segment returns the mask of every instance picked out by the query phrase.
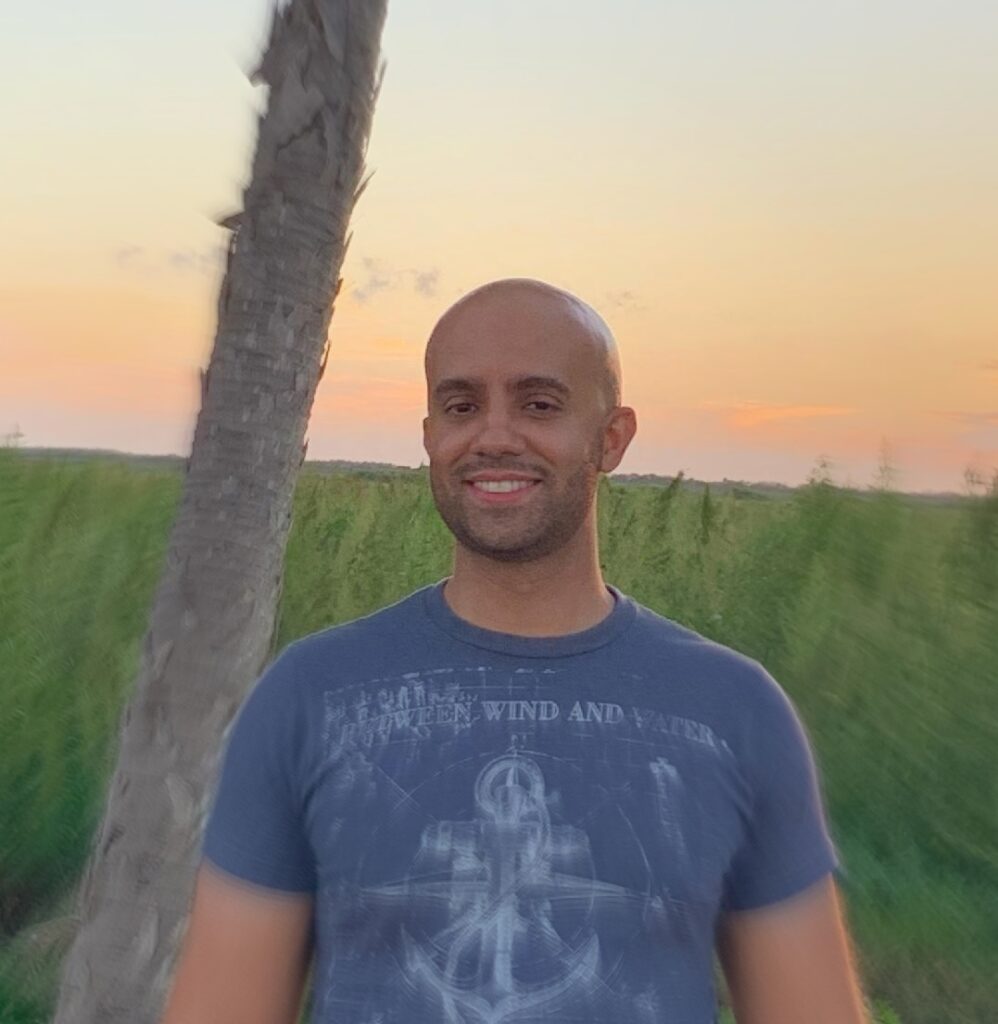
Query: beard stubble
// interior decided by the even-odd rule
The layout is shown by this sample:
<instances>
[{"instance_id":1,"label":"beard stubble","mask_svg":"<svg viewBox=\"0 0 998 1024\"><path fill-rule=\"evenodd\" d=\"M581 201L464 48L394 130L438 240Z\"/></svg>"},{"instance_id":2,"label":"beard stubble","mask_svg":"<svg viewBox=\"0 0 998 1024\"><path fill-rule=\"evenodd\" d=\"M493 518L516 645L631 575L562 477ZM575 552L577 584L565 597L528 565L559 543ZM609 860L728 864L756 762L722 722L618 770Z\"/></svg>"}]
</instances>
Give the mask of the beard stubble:
<instances>
[{"instance_id":1,"label":"beard stubble","mask_svg":"<svg viewBox=\"0 0 998 1024\"><path fill-rule=\"evenodd\" d=\"M544 473L538 486L544 490L531 501L536 507L474 507L465 492L465 476L485 470L537 471L529 466L479 463L463 468L442 482L431 466L430 481L433 498L439 514L458 543L475 553L497 561L523 563L538 560L558 550L574 537L585 520L594 501L600 472L597 453L603 447L601 436L597 445L591 446L580 466L567 478L559 490L552 490L552 476Z\"/></svg>"}]
</instances>

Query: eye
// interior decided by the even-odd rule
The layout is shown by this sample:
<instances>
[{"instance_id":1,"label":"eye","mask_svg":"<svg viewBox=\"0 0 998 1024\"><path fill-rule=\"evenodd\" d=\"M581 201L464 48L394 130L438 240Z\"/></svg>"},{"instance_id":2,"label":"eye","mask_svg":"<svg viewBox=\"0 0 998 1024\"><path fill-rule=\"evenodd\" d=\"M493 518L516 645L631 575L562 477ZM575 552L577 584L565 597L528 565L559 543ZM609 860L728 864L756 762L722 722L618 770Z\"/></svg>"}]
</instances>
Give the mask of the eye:
<instances>
[{"instance_id":1,"label":"eye","mask_svg":"<svg viewBox=\"0 0 998 1024\"><path fill-rule=\"evenodd\" d=\"M459 415L464 415L467 410L473 408L473 403L469 402L455 402L445 407L445 413L455 413Z\"/></svg>"},{"instance_id":2,"label":"eye","mask_svg":"<svg viewBox=\"0 0 998 1024\"><path fill-rule=\"evenodd\" d=\"M555 403L550 402L544 399L535 399L527 403L527 407L533 407L540 412L557 411L558 407Z\"/></svg>"}]
</instances>

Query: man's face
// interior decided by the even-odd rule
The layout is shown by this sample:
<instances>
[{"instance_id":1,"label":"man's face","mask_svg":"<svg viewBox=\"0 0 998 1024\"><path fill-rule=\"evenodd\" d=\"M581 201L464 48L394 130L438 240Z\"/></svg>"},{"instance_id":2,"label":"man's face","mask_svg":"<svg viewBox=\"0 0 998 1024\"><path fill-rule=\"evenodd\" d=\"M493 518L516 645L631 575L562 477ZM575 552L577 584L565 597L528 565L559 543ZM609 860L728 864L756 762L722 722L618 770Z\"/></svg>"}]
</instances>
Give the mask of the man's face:
<instances>
[{"instance_id":1,"label":"man's face","mask_svg":"<svg viewBox=\"0 0 998 1024\"><path fill-rule=\"evenodd\" d=\"M428 415L424 423L424 445L429 456L431 489L439 512L458 542L473 552L501 561L526 563L556 551L575 535L589 515L603 462L604 429L609 411L605 405L601 359L584 320L562 299L526 290L482 296L450 317L432 341L427 354Z\"/></svg>"}]
</instances>

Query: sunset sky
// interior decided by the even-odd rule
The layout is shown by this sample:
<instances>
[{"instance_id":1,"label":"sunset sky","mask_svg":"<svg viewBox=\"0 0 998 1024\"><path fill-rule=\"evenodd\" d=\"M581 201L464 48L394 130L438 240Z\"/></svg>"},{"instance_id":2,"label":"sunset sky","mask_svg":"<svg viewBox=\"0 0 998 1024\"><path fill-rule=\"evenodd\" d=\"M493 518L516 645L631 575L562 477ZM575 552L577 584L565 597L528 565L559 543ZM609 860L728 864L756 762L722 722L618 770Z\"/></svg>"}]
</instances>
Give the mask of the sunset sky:
<instances>
[{"instance_id":1,"label":"sunset sky","mask_svg":"<svg viewBox=\"0 0 998 1024\"><path fill-rule=\"evenodd\" d=\"M624 400L638 411L639 433L619 470L800 484L823 455L838 482L867 486L887 451L902 490L962 490L968 466L988 477L998 466L998 9L992 0L840 0L832 5L781 0L391 0L383 47L388 65L367 160L375 175L359 206L332 332L332 351L309 426L309 457L421 463L422 348L432 323L454 298L489 278L535 276L577 292L600 311L616 333L624 369ZM187 454L196 413L198 368L209 358L224 232L213 220L239 208L264 93L245 78L264 39L270 5L263 0L55 1L7 6L0 16L0 48L7 85L0 96L0 436L21 429L24 444Z\"/></svg>"}]
</instances>

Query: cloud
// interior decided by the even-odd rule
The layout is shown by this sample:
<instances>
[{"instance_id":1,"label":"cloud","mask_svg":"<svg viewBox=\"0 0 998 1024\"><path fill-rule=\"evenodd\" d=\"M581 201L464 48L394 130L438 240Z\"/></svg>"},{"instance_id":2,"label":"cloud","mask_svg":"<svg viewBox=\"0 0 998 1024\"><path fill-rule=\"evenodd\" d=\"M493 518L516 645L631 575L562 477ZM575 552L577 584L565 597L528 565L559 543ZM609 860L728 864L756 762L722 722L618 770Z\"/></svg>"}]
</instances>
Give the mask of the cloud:
<instances>
[{"instance_id":1,"label":"cloud","mask_svg":"<svg viewBox=\"0 0 998 1024\"><path fill-rule=\"evenodd\" d=\"M440 277L440 271L435 268L422 270L414 268L396 269L375 258L363 257L361 261L363 280L351 289L351 296L360 303L366 303L379 292L396 290L411 287L415 293L425 298L433 298L437 295Z\"/></svg>"},{"instance_id":2,"label":"cloud","mask_svg":"<svg viewBox=\"0 0 998 1024\"><path fill-rule=\"evenodd\" d=\"M161 250L153 251L139 245L128 244L119 247L112 252L112 260L119 269L129 272L153 275L165 272L182 273L192 273L209 275L215 272L221 264L223 250L215 246L200 249L190 248Z\"/></svg>"},{"instance_id":3,"label":"cloud","mask_svg":"<svg viewBox=\"0 0 998 1024\"><path fill-rule=\"evenodd\" d=\"M980 368L986 372L994 373L998 373L998 359L986 361L980 364Z\"/></svg>"},{"instance_id":4,"label":"cloud","mask_svg":"<svg viewBox=\"0 0 998 1024\"><path fill-rule=\"evenodd\" d=\"M714 409L723 414L731 427L738 429L749 429L772 423L790 420L806 420L822 418L848 416L854 414L857 410L850 407L818 405L779 405L748 401L732 403L706 401L700 404L702 408Z\"/></svg>"},{"instance_id":5,"label":"cloud","mask_svg":"<svg viewBox=\"0 0 998 1024\"><path fill-rule=\"evenodd\" d=\"M112 260L120 267L125 268L129 268L134 266L141 262L145 252L144 248L140 246L129 245L120 247L112 253Z\"/></svg>"},{"instance_id":6,"label":"cloud","mask_svg":"<svg viewBox=\"0 0 998 1024\"><path fill-rule=\"evenodd\" d=\"M604 294L608 305L619 310L641 311L646 308L640 301L638 295L634 292L627 289L611 291Z\"/></svg>"},{"instance_id":7,"label":"cloud","mask_svg":"<svg viewBox=\"0 0 998 1024\"><path fill-rule=\"evenodd\" d=\"M199 250L190 248L186 249L171 250L167 255L169 268L183 272L187 271L207 274L216 270L220 264L222 251L220 248L214 248Z\"/></svg>"},{"instance_id":8,"label":"cloud","mask_svg":"<svg viewBox=\"0 0 998 1024\"><path fill-rule=\"evenodd\" d=\"M352 296L359 302L366 302L378 292L392 288L394 283L393 279L394 275L383 268L380 262L371 258L365 257L361 260L365 276L363 283L352 288Z\"/></svg>"},{"instance_id":9,"label":"cloud","mask_svg":"<svg viewBox=\"0 0 998 1024\"><path fill-rule=\"evenodd\" d=\"M431 298L436 296L439 279L439 272L436 268L428 271L411 271L414 275L414 287L417 292L424 297Z\"/></svg>"},{"instance_id":10,"label":"cloud","mask_svg":"<svg viewBox=\"0 0 998 1024\"><path fill-rule=\"evenodd\" d=\"M998 426L998 412L977 412L933 410L931 414L956 421L962 425L973 429L991 426Z\"/></svg>"}]
</instances>

